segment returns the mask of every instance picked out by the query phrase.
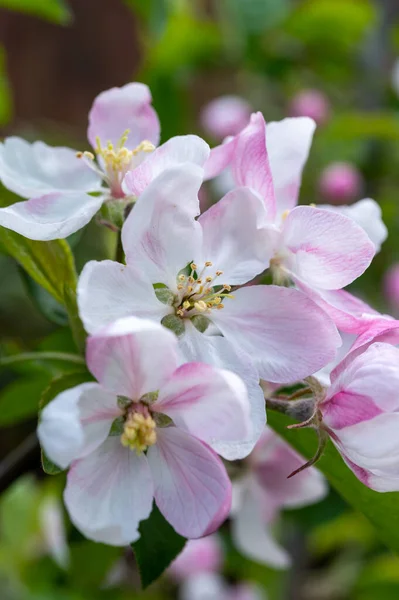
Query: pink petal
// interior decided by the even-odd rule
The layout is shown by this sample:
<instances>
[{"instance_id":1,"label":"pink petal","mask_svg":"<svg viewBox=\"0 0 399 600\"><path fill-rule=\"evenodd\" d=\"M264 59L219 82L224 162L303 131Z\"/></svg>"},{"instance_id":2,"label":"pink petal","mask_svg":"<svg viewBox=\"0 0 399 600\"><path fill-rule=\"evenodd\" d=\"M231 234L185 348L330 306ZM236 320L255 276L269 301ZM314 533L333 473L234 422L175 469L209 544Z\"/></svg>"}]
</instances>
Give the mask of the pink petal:
<instances>
[{"instance_id":1,"label":"pink petal","mask_svg":"<svg viewBox=\"0 0 399 600\"><path fill-rule=\"evenodd\" d=\"M80 316L87 331L93 333L119 318L133 316L152 319L159 322L164 316L170 312L171 308L157 299L152 285L141 272L129 265L128 266L109 260L99 262L93 261L87 262L78 281L78 303Z\"/></svg>"},{"instance_id":2,"label":"pink petal","mask_svg":"<svg viewBox=\"0 0 399 600\"><path fill-rule=\"evenodd\" d=\"M172 427L157 430L157 444L150 447L147 455L155 484L155 498L158 508L178 533L189 538L198 538L215 531L225 519L230 509L231 503L231 484L221 460L217 456L209 447L180 429Z\"/></svg>"},{"instance_id":3,"label":"pink petal","mask_svg":"<svg viewBox=\"0 0 399 600\"><path fill-rule=\"evenodd\" d=\"M251 113L251 109L249 103L244 99L238 96L230 95L226 95L215 99L208 103L201 112L201 123L207 133L219 139L223 139L228 136L238 134L248 123Z\"/></svg>"},{"instance_id":4,"label":"pink petal","mask_svg":"<svg viewBox=\"0 0 399 600\"><path fill-rule=\"evenodd\" d=\"M363 352L359 353L351 353L331 373L331 384L326 401L327 409L333 411L334 417L344 421L348 419L350 424L372 418L383 411L394 411L399 409L399 400L397 396L397 391L399 384L399 371L397 367L399 363L399 349L384 343L374 343ZM328 408L330 400L333 404L333 408ZM357 411L358 416L357 420L353 420ZM326 405L323 403L323 412ZM330 425L329 418L326 423Z\"/></svg>"},{"instance_id":5,"label":"pink petal","mask_svg":"<svg viewBox=\"0 0 399 600\"><path fill-rule=\"evenodd\" d=\"M16 232L30 239L44 241L64 238L82 228L88 223L101 207L103 200L101 196L94 197L82 192L55 192L23 202L19 202L5 208L0 208L0 225Z\"/></svg>"},{"instance_id":6,"label":"pink petal","mask_svg":"<svg viewBox=\"0 0 399 600\"><path fill-rule=\"evenodd\" d=\"M258 368L260 377L268 381L280 383L296 381L312 374L333 359L336 349L341 343L337 330L327 315L313 302L302 293L294 289L275 286L250 286L234 291L234 299L226 299L224 309L215 312L212 319L229 341L252 357Z\"/></svg>"},{"instance_id":7,"label":"pink petal","mask_svg":"<svg viewBox=\"0 0 399 600\"><path fill-rule=\"evenodd\" d=\"M376 252L379 252L382 244L387 237L388 231L382 219L382 214L381 207L373 199L367 198L348 206L341 206L321 205L320 208L340 213L352 219L361 227L362 227L374 244Z\"/></svg>"},{"instance_id":8,"label":"pink petal","mask_svg":"<svg viewBox=\"0 0 399 600\"><path fill-rule=\"evenodd\" d=\"M274 193L272 173L270 168L266 144L266 124L261 113L253 113L249 124L237 137L236 146L232 162L233 175L237 185L250 187L254 190L263 198L268 216L270 220L274 219L276 209Z\"/></svg>"},{"instance_id":9,"label":"pink petal","mask_svg":"<svg viewBox=\"0 0 399 600\"><path fill-rule=\"evenodd\" d=\"M207 180L212 179L217 176L231 163L236 149L237 139L236 137L225 139L222 144L211 149L209 157L206 162L204 168L204 179Z\"/></svg>"},{"instance_id":10,"label":"pink petal","mask_svg":"<svg viewBox=\"0 0 399 600\"><path fill-rule=\"evenodd\" d=\"M166 382L177 367L177 338L173 333L157 323L147 320L134 317L126 317L115 322L88 338L86 357L88 367L101 384L107 389L133 400L139 400L144 394L156 391Z\"/></svg>"},{"instance_id":11,"label":"pink petal","mask_svg":"<svg viewBox=\"0 0 399 600\"><path fill-rule=\"evenodd\" d=\"M123 189L126 194L130 194L138 197L158 175L168 168L187 163L192 163L197 165L203 167L209 155L209 146L200 137L193 135L173 137L149 155L145 161L135 169L127 173L123 182Z\"/></svg>"},{"instance_id":12,"label":"pink petal","mask_svg":"<svg viewBox=\"0 0 399 600\"><path fill-rule=\"evenodd\" d=\"M292 210L284 221L282 235L283 239L282 244L291 253L283 264L300 279L311 286L327 289L338 289L347 285L362 274L369 265L375 253L374 246L363 230L350 219L341 215L307 206L301 206Z\"/></svg>"},{"instance_id":13,"label":"pink petal","mask_svg":"<svg viewBox=\"0 0 399 600\"><path fill-rule=\"evenodd\" d=\"M182 551L168 569L168 573L177 581L181 581L193 575L197 572L217 572L222 567L223 555L221 544L217 535L211 535L206 537L188 541Z\"/></svg>"},{"instance_id":14,"label":"pink petal","mask_svg":"<svg viewBox=\"0 0 399 600\"><path fill-rule=\"evenodd\" d=\"M66 468L73 460L87 455L104 442L108 435L113 421L121 412L117 405L117 398L103 389L97 383L86 383L65 391L61 393L44 408L41 414L38 429L38 435L41 445L50 459L61 468Z\"/></svg>"},{"instance_id":15,"label":"pink petal","mask_svg":"<svg viewBox=\"0 0 399 600\"><path fill-rule=\"evenodd\" d=\"M157 402L153 406L153 410L164 413L170 417L178 427L182 428L199 439L209 444L219 441L242 441L252 434L250 415L250 406L246 388L242 380L232 372L220 369L201 363L188 363L179 367L168 382L160 391Z\"/></svg>"},{"instance_id":16,"label":"pink petal","mask_svg":"<svg viewBox=\"0 0 399 600\"><path fill-rule=\"evenodd\" d=\"M185 335L179 339L179 345L184 362L201 362L231 371L240 377L244 382L247 388L250 406L251 432L246 438L239 441L232 441L218 440L212 443L212 448L225 459L232 460L244 458L251 452L262 433L265 425L266 418L264 394L259 384L259 376L251 357L234 347L223 336L205 335L199 332L189 321L186 325Z\"/></svg>"},{"instance_id":17,"label":"pink petal","mask_svg":"<svg viewBox=\"0 0 399 600\"><path fill-rule=\"evenodd\" d=\"M268 247L268 232L263 226L267 217L262 199L255 193L248 188L236 188L200 216L199 220L203 233L203 257L213 263L213 272L208 273L212 275L217 270L223 271L223 280L232 285L245 283L250 280L265 269L271 257L271 253Z\"/></svg>"},{"instance_id":18,"label":"pink petal","mask_svg":"<svg viewBox=\"0 0 399 600\"><path fill-rule=\"evenodd\" d=\"M139 522L149 517L152 509L153 495L153 482L147 460L144 454L139 455L121 445L119 437L110 437L100 447L87 457L75 462L70 469L64 494L64 499L72 522L88 538L111 545L122 546L127 545L139 538L138 528Z\"/></svg>"},{"instance_id":19,"label":"pink petal","mask_svg":"<svg viewBox=\"0 0 399 600\"><path fill-rule=\"evenodd\" d=\"M232 535L233 541L238 550L245 556L254 561L271 566L278 569L288 568L291 562L290 558L286 551L275 541L271 533L270 527L263 519L261 506L262 496L258 496L250 487L244 491L241 501L241 505L238 509L232 520Z\"/></svg>"},{"instance_id":20,"label":"pink petal","mask_svg":"<svg viewBox=\"0 0 399 600\"><path fill-rule=\"evenodd\" d=\"M76 151L63 147L51 147L40 141L35 142L31 144L21 138L9 137L0 146L0 177L4 186L24 198L38 198L53 192L65 193L70 192L87 192L100 190L101 181L98 175L76 156Z\"/></svg>"},{"instance_id":21,"label":"pink petal","mask_svg":"<svg viewBox=\"0 0 399 600\"><path fill-rule=\"evenodd\" d=\"M199 255L201 244L201 229L195 218L199 212L198 192L202 182L202 169L193 164L188 163L178 167L170 168L159 175L143 193L125 222L122 231L122 240L128 263L132 263L145 273L152 283L164 283L175 291L177 274Z\"/></svg>"},{"instance_id":22,"label":"pink petal","mask_svg":"<svg viewBox=\"0 0 399 600\"><path fill-rule=\"evenodd\" d=\"M151 104L152 100L150 90L144 83L131 83L119 88L115 87L101 93L95 99L89 114L88 139L92 146L96 146L97 135L104 147L108 141L116 145L126 130L130 130L129 136L125 146L130 149L137 147L142 141L147 140L155 145L159 144L160 127L157 115Z\"/></svg>"},{"instance_id":23,"label":"pink petal","mask_svg":"<svg viewBox=\"0 0 399 600\"><path fill-rule=\"evenodd\" d=\"M314 121L306 116L296 118L286 118L278 122L268 122L267 127L267 148L271 172L272 174L277 208L277 212L280 216L285 210L290 210L296 206L301 183L303 169L308 157L316 125Z\"/></svg>"}]
</instances>

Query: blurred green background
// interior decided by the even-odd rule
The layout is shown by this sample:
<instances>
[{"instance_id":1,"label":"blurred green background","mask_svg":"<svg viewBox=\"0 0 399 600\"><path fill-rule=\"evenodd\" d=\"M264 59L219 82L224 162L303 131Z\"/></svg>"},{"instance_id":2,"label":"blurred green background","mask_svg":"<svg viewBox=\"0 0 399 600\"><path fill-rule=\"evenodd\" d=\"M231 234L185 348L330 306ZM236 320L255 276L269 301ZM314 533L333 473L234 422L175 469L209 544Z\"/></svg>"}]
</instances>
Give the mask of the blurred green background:
<instances>
[{"instance_id":1,"label":"blurred green background","mask_svg":"<svg viewBox=\"0 0 399 600\"><path fill-rule=\"evenodd\" d=\"M287 117L293 98L305 88L322 91L330 105L328 120L318 128L305 172L301 193L301 202L320 202L319 178L324 168L336 161L349 161L361 172L363 183L362 197L374 197L381 206L390 235L368 271L353 287L354 291L380 311L395 312L399 308L388 304L382 292L384 274L389 266L399 260L399 100L392 83L392 69L399 52L399 2L393 0L152 0L0 0L0 125L2 135L19 135L26 138L86 150L87 113L95 96L102 90L136 80L149 84L161 122L163 141L176 134L197 133L215 145L201 128L200 111L212 99L229 93L245 98L254 110L261 110L268 121ZM174 584L166 576L144 593L139 592L139 579L132 554L86 541L65 519L70 555L70 568L62 569L52 558L41 514L46 502L60 500L64 476L46 477L41 473L39 451L33 434L40 395L53 378L65 374L65 364L35 362L0 370L0 596L2 600L165 599L179 597ZM285 514L279 526L279 536L294 557L293 569L277 572L242 558L232 547L227 526L221 530L225 549L224 576L233 583L242 580L259 583L270 600L397 600L399 596L399 559L383 549L372 527L359 515L354 513L333 493L318 505ZM3 247L0 251L0 353L40 350L74 351L64 309L28 278ZM92 223L70 239L79 270L87 260L111 257L115 234ZM12 194L2 189L0 203L4 206L12 201Z\"/></svg>"}]
</instances>

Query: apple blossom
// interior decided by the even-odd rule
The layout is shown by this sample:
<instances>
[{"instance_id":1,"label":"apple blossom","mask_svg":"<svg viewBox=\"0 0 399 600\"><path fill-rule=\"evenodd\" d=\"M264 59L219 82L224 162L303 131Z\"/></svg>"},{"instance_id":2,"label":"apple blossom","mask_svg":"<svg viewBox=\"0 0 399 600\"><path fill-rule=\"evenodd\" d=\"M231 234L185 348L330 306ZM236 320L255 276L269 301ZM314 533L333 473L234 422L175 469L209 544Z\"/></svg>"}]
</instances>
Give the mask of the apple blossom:
<instances>
[{"instance_id":1,"label":"apple blossom","mask_svg":"<svg viewBox=\"0 0 399 600\"><path fill-rule=\"evenodd\" d=\"M363 185L361 174L355 166L349 163L341 162L331 164L325 168L321 174L319 182L319 188L322 195L325 199L331 201L335 204L344 204L353 201L361 192Z\"/></svg>"},{"instance_id":2,"label":"apple blossom","mask_svg":"<svg viewBox=\"0 0 399 600\"><path fill-rule=\"evenodd\" d=\"M84 267L78 286L78 301L81 318L89 333L119 317L132 315L159 320L178 334L183 360L198 360L233 370L246 381L253 404L256 437L249 442L253 445L262 431L264 423L264 400L258 385L259 376L269 381L290 382L304 377L316 371L332 359L340 342L335 328L325 313L303 294L295 289L259 285L240 287L264 270L267 254L267 230L263 227L264 211L261 199L247 188L235 189L195 220L198 210L198 190L202 181L201 169L190 163L183 168L177 167L166 171L156 178L140 197L122 230L122 240L127 262L126 266L112 261L90 262Z\"/></svg>"},{"instance_id":3,"label":"apple blossom","mask_svg":"<svg viewBox=\"0 0 399 600\"><path fill-rule=\"evenodd\" d=\"M330 104L325 94L318 90L314 89L306 89L297 93L290 102L289 111L290 116L295 117L310 117L319 125L323 125L329 120L330 114Z\"/></svg>"},{"instance_id":4,"label":"apple blossom","mask_svg":"<svg viewBox=\"0 0 399 600\"><path fill-rule=\"evenodd\" d=\"M399 349L384 343L378 342L370 345L363 351L352 352L331 372L331 385L324 396L317 404L322 426L328 433L347 464L362 483L378 492L399 491L399 479L398 460L399 450L397 433L398 421L398 408L397 393L399 382Z\"/></svg>"},{"instance_id":5,"label":"apple blossom","mask_svg":"<svg viewBox=\"0 0 399 600\"><path fill-rule=\"evenodd\" d=\"M233 485L232 536L238 550L251 559L278 568L287 568L290 563L290 555L275 541L271 528L277 521L280 511L287 508L296 508L317 502L327 493L327 487L323 477L315 468L309 468L290 479L286 478L303 463L301 457L285 442L276 435L271 429L267 428L260 439L253 452L246 460L247 470Z\"/></svg>"},{"instance_id":6,"label":"apple blossom","mask_svg":"<svg viewBox=\"0 0 399 600\"><path fill-rule=\"evenodd\" d=\"M202 538L188 541L183 550L169 567L168 572L176 581L180 581L184 580L198 572L218 572L222 564L223 555L220 541L216 534Z\"/></svg>"},{"instance_id":7,"label":"apple blossom","mask_svg":"<svg viewBox=\"0 0 399 600\"><path fill-rule=\"evenodd\" d=\"M200 537L215 530L228 514L231 500L231 485L222 462L209 446L215 439L239 440L246 437L250 431L249 405L245 386L235 374L199 363L187 363L178 367L177 337L160 325L150 321L130 317L116 322L87 339L87 365L99 383L86 383L61 393L43 409L38 430L39 439L48 457L62 468L70 467L64 497L65 503L72 521L88 538L114 545L125 545L137 539L139 522L150 515L154 496L158 507L177 532L187 537Z\"/></svg>"},{"instance_id":8,"label":"apple blossom","mask_svg":"<svg viewBox=\"0 0 399 600\"><path fill-rule=\"evenodd\" d=\"M248 124L251 113L251 109L249 103L241 97L232 95L227 95L216 98L207 104L201 111L201 123L205 131L216 138L222 140L228 136L237 134Z\"/></svg>"},{"instance_id":9,"label":"apple blossom","mask_svg":"<svg viewBox=\"0 0 399 600\"><path fill-rule=\"evenodd\" d=\"M158 118L151 104L151 95L147 86L140 83L131 83L119 88L113 88L101 93L95 100L89 114L88 138L94 152L76 152L69 148L59 147L53 148L40 141L31 144L17 137L8 137L0 147L0 178L5 187L28 200L0 209L0 224L34 240L49 240L66 237L86 225L99 210L104 202L116 202L122 199L126 205L133 203L138 190L132 195L123 185L125 175L145 161L145 170L141 170L141 188L145 187L153 177L169 165L192 160L198 164L203 165L209 153L208 145L196 136L189 135L173 138L157 149L160 129Z\"/></svg>"}]
</instances>

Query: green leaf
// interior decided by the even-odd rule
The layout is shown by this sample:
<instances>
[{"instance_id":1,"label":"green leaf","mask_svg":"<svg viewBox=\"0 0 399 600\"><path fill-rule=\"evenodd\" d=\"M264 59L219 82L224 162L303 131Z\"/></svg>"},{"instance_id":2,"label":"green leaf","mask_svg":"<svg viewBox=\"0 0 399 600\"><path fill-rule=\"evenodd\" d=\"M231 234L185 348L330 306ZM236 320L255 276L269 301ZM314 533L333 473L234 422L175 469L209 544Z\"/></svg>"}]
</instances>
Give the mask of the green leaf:
<instances>
[{"instance_id":1,"label":"green leaf","mask_svg":"<svg viewBox=\"0 0 399 600\"><path fill-rule=\"evenodd\" d=\"M76 283L77 279L73 256L69 247L65 240L55 240L47 242L36 241L28 239L8 229L0 227L0 243L4 248L8 254L14 258L38 284L45 288L56 300L62 304L64 303L64 286L69 285L72 290L76 290Z\"/></svg>"},{"instance_id":2,"label":"green leaf","mask_svg":"<svg viewBox=\"0 0 399 600\"><path fill-rule=\"evenodd\" d=\"M7 385L2 391L0 395L0 427L10 426L27 419L35 417L39 408L40 399L43 391L49 383L49 379L44 375L40 375L18 380Z\"/></svg>"},{"instance_id":3,"label":"green leaf","mask_svg":"<svg viewBox=\"0 0 399 600\"><path fill-rule=\"evenodd\" d=\"M2 126L8 123L12 116L13 109L12 94L11 89L7 75L6 68L6 57L4 48L0 47L0 125Z\"/></svg>"},{"instance_id":4,"label":"green leaf","mask_svg":"<svg viewBox=\"0 0 399 600\"><path fill-rule=\"evenodd\" d=\"M289 14L290 8L290 0L279 0L277 3L276 0L229 0L225 5L230 13L235 25L236 26L248 33L259 33L276 26L281 21Z\"/></svg>"},{"instance_id":5,"label":"green leaf","mask_svg":"<svg viewBox=\"0 0 399 600\"><path fill-rule=\"evenodd\" d=\"M349 113L340 115L334 118L325 130L325 137L330 140L347 140L352 139L359 140L367 140L371 138L383 140L388 140L399 141L399 120L398 116L391 113L383 113L357 112L355 113Z\"/></svg>"},{"instance_id":6,"label":"green leaf","mask_svg":"<svg viewBox=\"0 0 399 600\"><path fill-rule=\"evenodd\" d=\"M70 23L72 19L72 14L67 4L64 0L0 0L0 7L24 13L33 15L57 24L66 25Z\"/></svg>"},{"instance_id":7,"label":"green leaf","mask_svg":"<svg viewBox=\"0 0 399 600\"><path fill-rule=\"evenodd\" d=\"M59 467L49 459L42 449L41 452L41 460L42 468L45 473L49 475L58 475L65 470Z\"/></svg>"},{"instance_id":8,"label":"green leaf","mask_svg":"<svg viewBox=\"0 0 399 600\"><path fill-rule=\"evenodd\" d=\"M393 550L399 553L399 493L379 493L369 489L360 482L346 465L331 442L329 442L325 451L317 466L324 474L332 485L349 504L365 515L370 522L374 525L381 540ZM316 452L316 436L313 430L308 429L294 430L288 430L286 426L292 422L287 416L268 411L268 424L306 458L310 459Z\"/></svg>"},{"instance_id":9,"label":"green leaf","mask_svg":"<svg viewBox=\"0 0 399 600\"><path fill-rule=\"evenodd\" d=\"M52 400L63 391L92 380L91 375L86 371L79 370L79 371L67 373L53 379L41 394L40 403L40 411Z\"/></svg>"},{"instance_id":10,"label":"green leaf","mask_svg":"<svg viewBox=\"0 0 399 600\"><path fill-rule=\"evenodd\" d=\"M33 303L43 316L45 316L50 322L64 326L68 324L68 315L64 307L47 291L35 281L20 267L20 276Z\"/></svg>"},{"instance_id":11,"label":"green leaf","mask_svg":"<svg viewBox=\"0 0 399 600\"><path fill-rule=\"evenodd\" d=\"M146 521L142 521L139 527L140 537L132 546L139 569L143 589L147 587L159 577L183 549L186 542L185 538L176 533L172 526L166 521L154 503L153 509L150 516Z\"/></svg>"}]
</instances>

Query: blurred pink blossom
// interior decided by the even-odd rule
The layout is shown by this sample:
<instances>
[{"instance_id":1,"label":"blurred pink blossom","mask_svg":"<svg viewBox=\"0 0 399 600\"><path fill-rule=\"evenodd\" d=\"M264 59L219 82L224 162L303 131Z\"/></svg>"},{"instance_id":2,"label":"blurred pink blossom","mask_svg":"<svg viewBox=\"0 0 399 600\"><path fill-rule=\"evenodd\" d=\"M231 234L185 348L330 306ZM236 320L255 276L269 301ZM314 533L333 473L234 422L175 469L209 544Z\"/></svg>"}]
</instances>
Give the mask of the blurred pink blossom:
<instances>
[{"instance_id":1,"label":"blurred pink blossom","mask_svg":"<svg viewBox=\"0 0 399 600\"><path fill-rule=\"evenodd\" d=\"M395 313L399 313L399 263L395 263L389 268L385 274L384 279L384 290L385 296L391 308Z\"/></svg>"},{"instance_id":2,"label":"blurred pink blossom","mask_svg":"<svg viewBox=\"0 0 399 600\"><path fill-rule=\"evenodd\" d=\"M331 164L322 171L319 182L319 188L322 195L325 199L336 204L344 204L352 201L358 197L361 193L363 185L362 175L354 165L346 162L337 162Z\"/></svg>"},{"instance_id":3,"label":"blurred pink blossom","mask_svg":"<svg viewBox=\"0 0 399 600\"><path fill-rule=\"evenodd\" d=\"M216 535L214 535L194 540L190 540L186 543L185 547L181 553L170 566L169 571L170 575L175 579L180 581L185 579L200 572L217 572L221 568L223 557L221 543Z\"/></svg>"},{"instance_id":4,"label":"blurred pink blossom","mask_svg":"<svg viewBox=\"0 0 399 600\"><path fill-rule=\"evenodd\" d=\"M206 133L217 139L222 140L228 136L237 134L248 124L251 113L251 107L247 101L237 96L227 95L215 99L208 103L203 109L201 113L201 123Z\"/></svg>"},{"instance_id":5,"label":"blurred pink blossom","mask_svg":"<svg viewBox=\"0 0 399 600\"><path fill-rule=\"evenodd\" d=\"M305 89L296 94L291 100L289 108L289 116L296 117L306 116L311 118L319 125L325 124L329 120L331 109L329 101L324 93L315 89Z\"/></svg>"}]
</instances>

